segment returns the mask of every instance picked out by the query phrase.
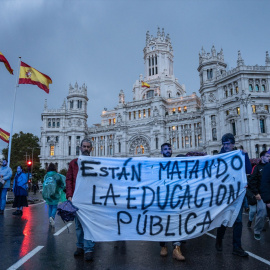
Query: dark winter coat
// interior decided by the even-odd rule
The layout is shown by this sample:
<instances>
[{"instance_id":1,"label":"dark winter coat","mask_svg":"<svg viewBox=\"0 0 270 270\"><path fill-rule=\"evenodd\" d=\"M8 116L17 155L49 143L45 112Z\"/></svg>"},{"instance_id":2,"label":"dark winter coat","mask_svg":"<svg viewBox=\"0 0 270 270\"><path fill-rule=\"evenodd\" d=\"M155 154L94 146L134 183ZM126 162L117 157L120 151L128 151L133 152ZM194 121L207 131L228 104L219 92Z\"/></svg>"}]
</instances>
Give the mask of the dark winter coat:
<instances>
[{"instance_id":1,"label":"dark winter coat","mask_svg":"<svg viewBox=\"0 0 270 270\"><path fill-rule=\"evenodd\" d=\"M261 182L260 190L261 192L260 194L263 201L268 204L269 202L270 204L270 163L268 163L264 168L262 175Z\"/></svg>"},{"instance_id":2,"label":"dark winter coat","mask_svg":"<svg viewBox=\"0 0 270 270\"><path fill-rule=\"evenodd\" d=\"M262 173L264 169L267 164L268 163L263 163L261 162L257 165L256 165L253 171L253 172L248 179L248 185L253 194L256 195L261 193L260 191L260 187L261 183Z\"/></svg>"}]
</instances>

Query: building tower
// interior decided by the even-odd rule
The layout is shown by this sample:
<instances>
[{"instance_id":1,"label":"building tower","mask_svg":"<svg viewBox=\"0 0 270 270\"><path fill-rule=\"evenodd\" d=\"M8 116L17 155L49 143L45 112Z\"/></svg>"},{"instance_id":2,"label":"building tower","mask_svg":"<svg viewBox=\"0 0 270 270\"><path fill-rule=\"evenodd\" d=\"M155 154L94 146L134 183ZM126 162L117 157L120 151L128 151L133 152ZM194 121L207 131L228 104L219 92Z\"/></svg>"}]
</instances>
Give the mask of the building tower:
<instances>
[{"instance_id":1,"label":"building tower","mask_svg":"<svg viewBox=\"0 0 270 270\"><path fill-rule=\"evenodd\" d=\"M68 146L66 149L66 155L73 158L77 157L80 153L80 143L83 138L87 136L87 117L88 119L87 110L87 104L88 100L87 93L87 88L85 84L82 85L82 87L78 87L77 81L73 87L70 83L69 90L69 94L67 97L67 119L66 117L67 131L65 139Z\"/></svg>"},{"instance_id":2,"label":"building tower","mask_svg":"<svg viewBox=\"0 0 270 270\"><path fill-rule=\"evenodd\" d=\"M40 142L41 150L40 159L42 167L46 169L50 162L54 163L58 169L60 169L68 167L69 162L80 154L80 141L87 135L87 100L88 102L87 93L87 87L84 85L80 88L76 82L74 87L70 85L69 88L69 94L60 109L48 109L47 102L45 99L44 109L41 117L43 124L41 131L41 137Z\"/></svg>"},{"instance_id":3,"label":"building tower","mask_svg":"<svg viewBox=\"0 0 270 270\"><path fill-rule=\"evenodd\" d=\"M224 61L223 49L222 48L218 54L213 44L211 49L211 53L206 53L204 49L202 48L199 54L199 65L198 69L200 80L200 87L199 91L201 95L202 109L203 113L202 118L202 129L204 140L204 148L206 149L211 144L217 147L218 143L217 138L221 136L218 133L217 127L218 103L218 95L216 85L217 77L221 75L226 73L226 69L227 65Z\"/></svg>"},{"instance_id":4,"label":"building tower","mask_svg":"<svg viewBox=\"0 0 270 270\"><path fill-rule=\"evenodd\" d=\"M173 50L169 34L165 35L164 28L161 32L159 26L157 32L157 37L150 36L149 31L147 31L146 36L146 45L143 50L144 56L144 79L142 74L134 85L133 90L133 100L142 100L152 98L159 96L166 98L172 98L184 96L186 95L185 89L184 85L180 85L177 78L176 79L174 75L173 64ZM142 87L142 81L150 85L150 88Z\"/></svg>"}]
</instances>

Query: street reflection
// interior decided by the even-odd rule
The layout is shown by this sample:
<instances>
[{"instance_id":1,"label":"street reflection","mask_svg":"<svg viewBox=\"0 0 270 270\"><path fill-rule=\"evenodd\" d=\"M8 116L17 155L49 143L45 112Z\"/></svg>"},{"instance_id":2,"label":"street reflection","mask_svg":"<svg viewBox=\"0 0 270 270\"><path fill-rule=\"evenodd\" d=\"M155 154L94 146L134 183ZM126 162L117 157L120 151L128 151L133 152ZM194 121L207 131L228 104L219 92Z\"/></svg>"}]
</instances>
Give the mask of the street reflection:
<instances>
[{"instance_id":1,"label":"street reflection","mask_svg":"<svg viewBox=\"0 0 270 270\"><path fill-rule=\"evenodd\" d=\"M24 207L23 210L23 216L21 217L24 222L25 220L25 226L23 230L23 236L24 236L20 252L20 257L26 256L25 255L29 252L30 252L31 233L32 217L32 212L30 207Z\"/></svg>"}]
</instances>

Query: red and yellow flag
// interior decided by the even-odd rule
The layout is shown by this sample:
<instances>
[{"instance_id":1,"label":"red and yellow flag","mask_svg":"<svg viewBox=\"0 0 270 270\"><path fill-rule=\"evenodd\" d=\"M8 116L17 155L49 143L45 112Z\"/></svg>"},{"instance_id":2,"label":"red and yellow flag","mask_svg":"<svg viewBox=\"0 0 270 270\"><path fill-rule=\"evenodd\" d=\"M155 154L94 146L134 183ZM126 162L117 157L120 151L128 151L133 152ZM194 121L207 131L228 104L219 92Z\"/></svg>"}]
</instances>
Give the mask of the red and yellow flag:
<instances>
[{"instance_id":1,"label":"red and yellow flag","mask_svg":"<svg viewBox=\"0 0 270 270\"><path fill-rule=\"evenodd\" d=\"M143 81L142 80L142 85L140 86L150 88L150 85L146 83Z\"/></svg>"},{"instance_id":2,"label":"red and yellow flag","mask_svg":"<svg viewBox=\"0 0 270 270\"><path fill-rule=\"evenodd\" d=\"M36 85L47 93L49 93L49 84L52 84L52 81L50 77L42 73L30 66L23 62L21 62L20 72L19 77L19 84L31 84Z\"/></svg>"},{"instance_id":3,"label":"red and yellow flag","mask_svg":"<svg viewBox=\"0 0 270 270\"><path fill-rule=\"evenodd\" d=\"M1 139L6 142L9 143L10 133L9 133L4 130L0 128L0 139Z\"/></svg>"},{"instance_id":4,"label":"red and yellow flag","mask_svg":"<svg viewBox=\"0 0 270 270\"><path fill-rule=\"evenodd\" d=\"M3 62L5 65L8 71L12 74L13 74L13 69L11 68L9 63L3 54L0 52L0 62Z\"/></svg>"}]
</instances>

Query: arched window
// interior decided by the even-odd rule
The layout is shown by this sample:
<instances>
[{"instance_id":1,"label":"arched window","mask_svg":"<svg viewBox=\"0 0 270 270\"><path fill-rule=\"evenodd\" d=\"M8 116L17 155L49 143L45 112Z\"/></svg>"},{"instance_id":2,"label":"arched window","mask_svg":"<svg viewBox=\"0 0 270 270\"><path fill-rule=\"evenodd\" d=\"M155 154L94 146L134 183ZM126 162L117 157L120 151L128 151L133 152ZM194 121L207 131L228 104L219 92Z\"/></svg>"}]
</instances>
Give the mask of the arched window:
<instances>
[{"instance_id":1,"label":"arched window","mask_svg":"<svg viewBox=\"0 0 270 270\"><path fill-rule=\"evenodd\" d=\"M189 137L187 136L185 136L185 148L189 148Z\"/></svg>"},{"instance_id":2,"label":"arched window","mask_svg":"<svg viewBox=\"0 0 270 270\"><path fill-rule=\"evenodd\" d=\"M262 92L265 92L265 85L263 83L262 88Z\"/></svg>"},{"instance_id":3,"label":"arched window","mask_svg":"<svg viewBox=\"0 0 270 270\"><path fill-rule=\"evenodd\" d=\"M55 152L54 151L54 146L52 144L50 147L50 156L54 156Z\"/></svg>"},{"instance_id":4,"label":"arched window","mask_svg":"<svg viewBox=\"0 0 270 270\"><path fill-rule=\"evenodd\" d=\"M255 148L256 158L259 158L259 145L257 144L256 143Z\"/></svg>"},{"instance_id":5,"label":"arched window","mask_svg":"<svg viewBox=\"0 0 270 270\"><path fill-rule=\"evenodd\" d=\"M113 148L111 144L109 147L109 154L112 155L113 153L112 149L113 151Z\"/></svg>"},{"instance_id":6,"label":"arched window","mask_svg":"<svg viewBox=\"0 0 270 270\"><path fill-rule=\"evenodd\" d=\"M255 89L256 92L260 91L259 90L259 86L260 85L256 84Z\"/></svg>"},{"instance_id":7,"label":"arched window","mask_svg":"<svg viewBox=\"0 0 270 270\"><path fill-rule=\"evenodd\" d=\"M147 91L146 95L147 93L147 98L153 98L154 96L154 90L151 90Z\"/></svg>"},{"instance_id":8,"label":"arched window","mask_svg":"<svg viewBox=\"0 0 270 270\"><path fill-rule=\"evenodd\" d=\"M198 145L201 146L202 146L202 136L200 135L198 135Z\"/></svg>"},{"instance_id":9,"label":"arched window","mask_svg":"<svg viewBox=\"0 0 270 270\"><path fill-rule=\"evenodd\" d=\"M267 149L267 148L266 144L263 144L262 149L262 151L266 151Z\"/></svg>"},{"instance_id":10,"label":"arched window","mask_svg":"<svg viewBox=\"0 0 270 270\"><path fill-rule=\"evenodd\" d=\"M217 135L216 128L213 128L212 131L212 139L213 141L217 141Z\"/></svg>"},{"instance_id":11,"label":"arched window","mask_svg":"<svg viewBox=\"0 0 270 270\"><path fill-rule=\"evenodd\" d=\"M175 137L172 139L172 143L173 149L176 149L176 138Z\"/></svg>"},{"instance_id":12,"label":"arched window","mask_svg":"<svg viewBox=\"0 0 270 270\"><path fill-rule=\"evenodd\" d=\"M265 120L264 119L260 119L260 129L261 133L265 133Z\"/></svg>"},{"instance_id":13,"label":"arched window","mask_svg":"<svg viewBox=\"0 0 270 270\"><path fill-rule=\"evenodd\" d=\"M231 123L232 127L232 133L235 137L236 133L236 126L235 122L233 122Z\"/></svg>"},{"instance_id":14,"label":"arched window","mask_svg":"<svg viewBox=\"0 0 270 270\"><path fill-rule=\"evenodd\" d=\"M249 84L249 91L253 91L253 85L251 84Z\"/></svg>"},{"instance_id":15,"label":"arched window","mask_svg":"<svg viewBox=\"0 0 270 270\"><path fill-rule=\"evenodd\" d=\"M76 155L78 156L80 153L80 147L78 146L76 146Z\"/></svg>"},{"instance_id":16,"label":"arched window","mask_svg":"<svg viewBox=\"0 0 270 270\"><path fill-rule=\"evenodd\" d=\"M119 142L118 145L118 152L121 153L121 142Z\"/></svg>"}]
</instances>

